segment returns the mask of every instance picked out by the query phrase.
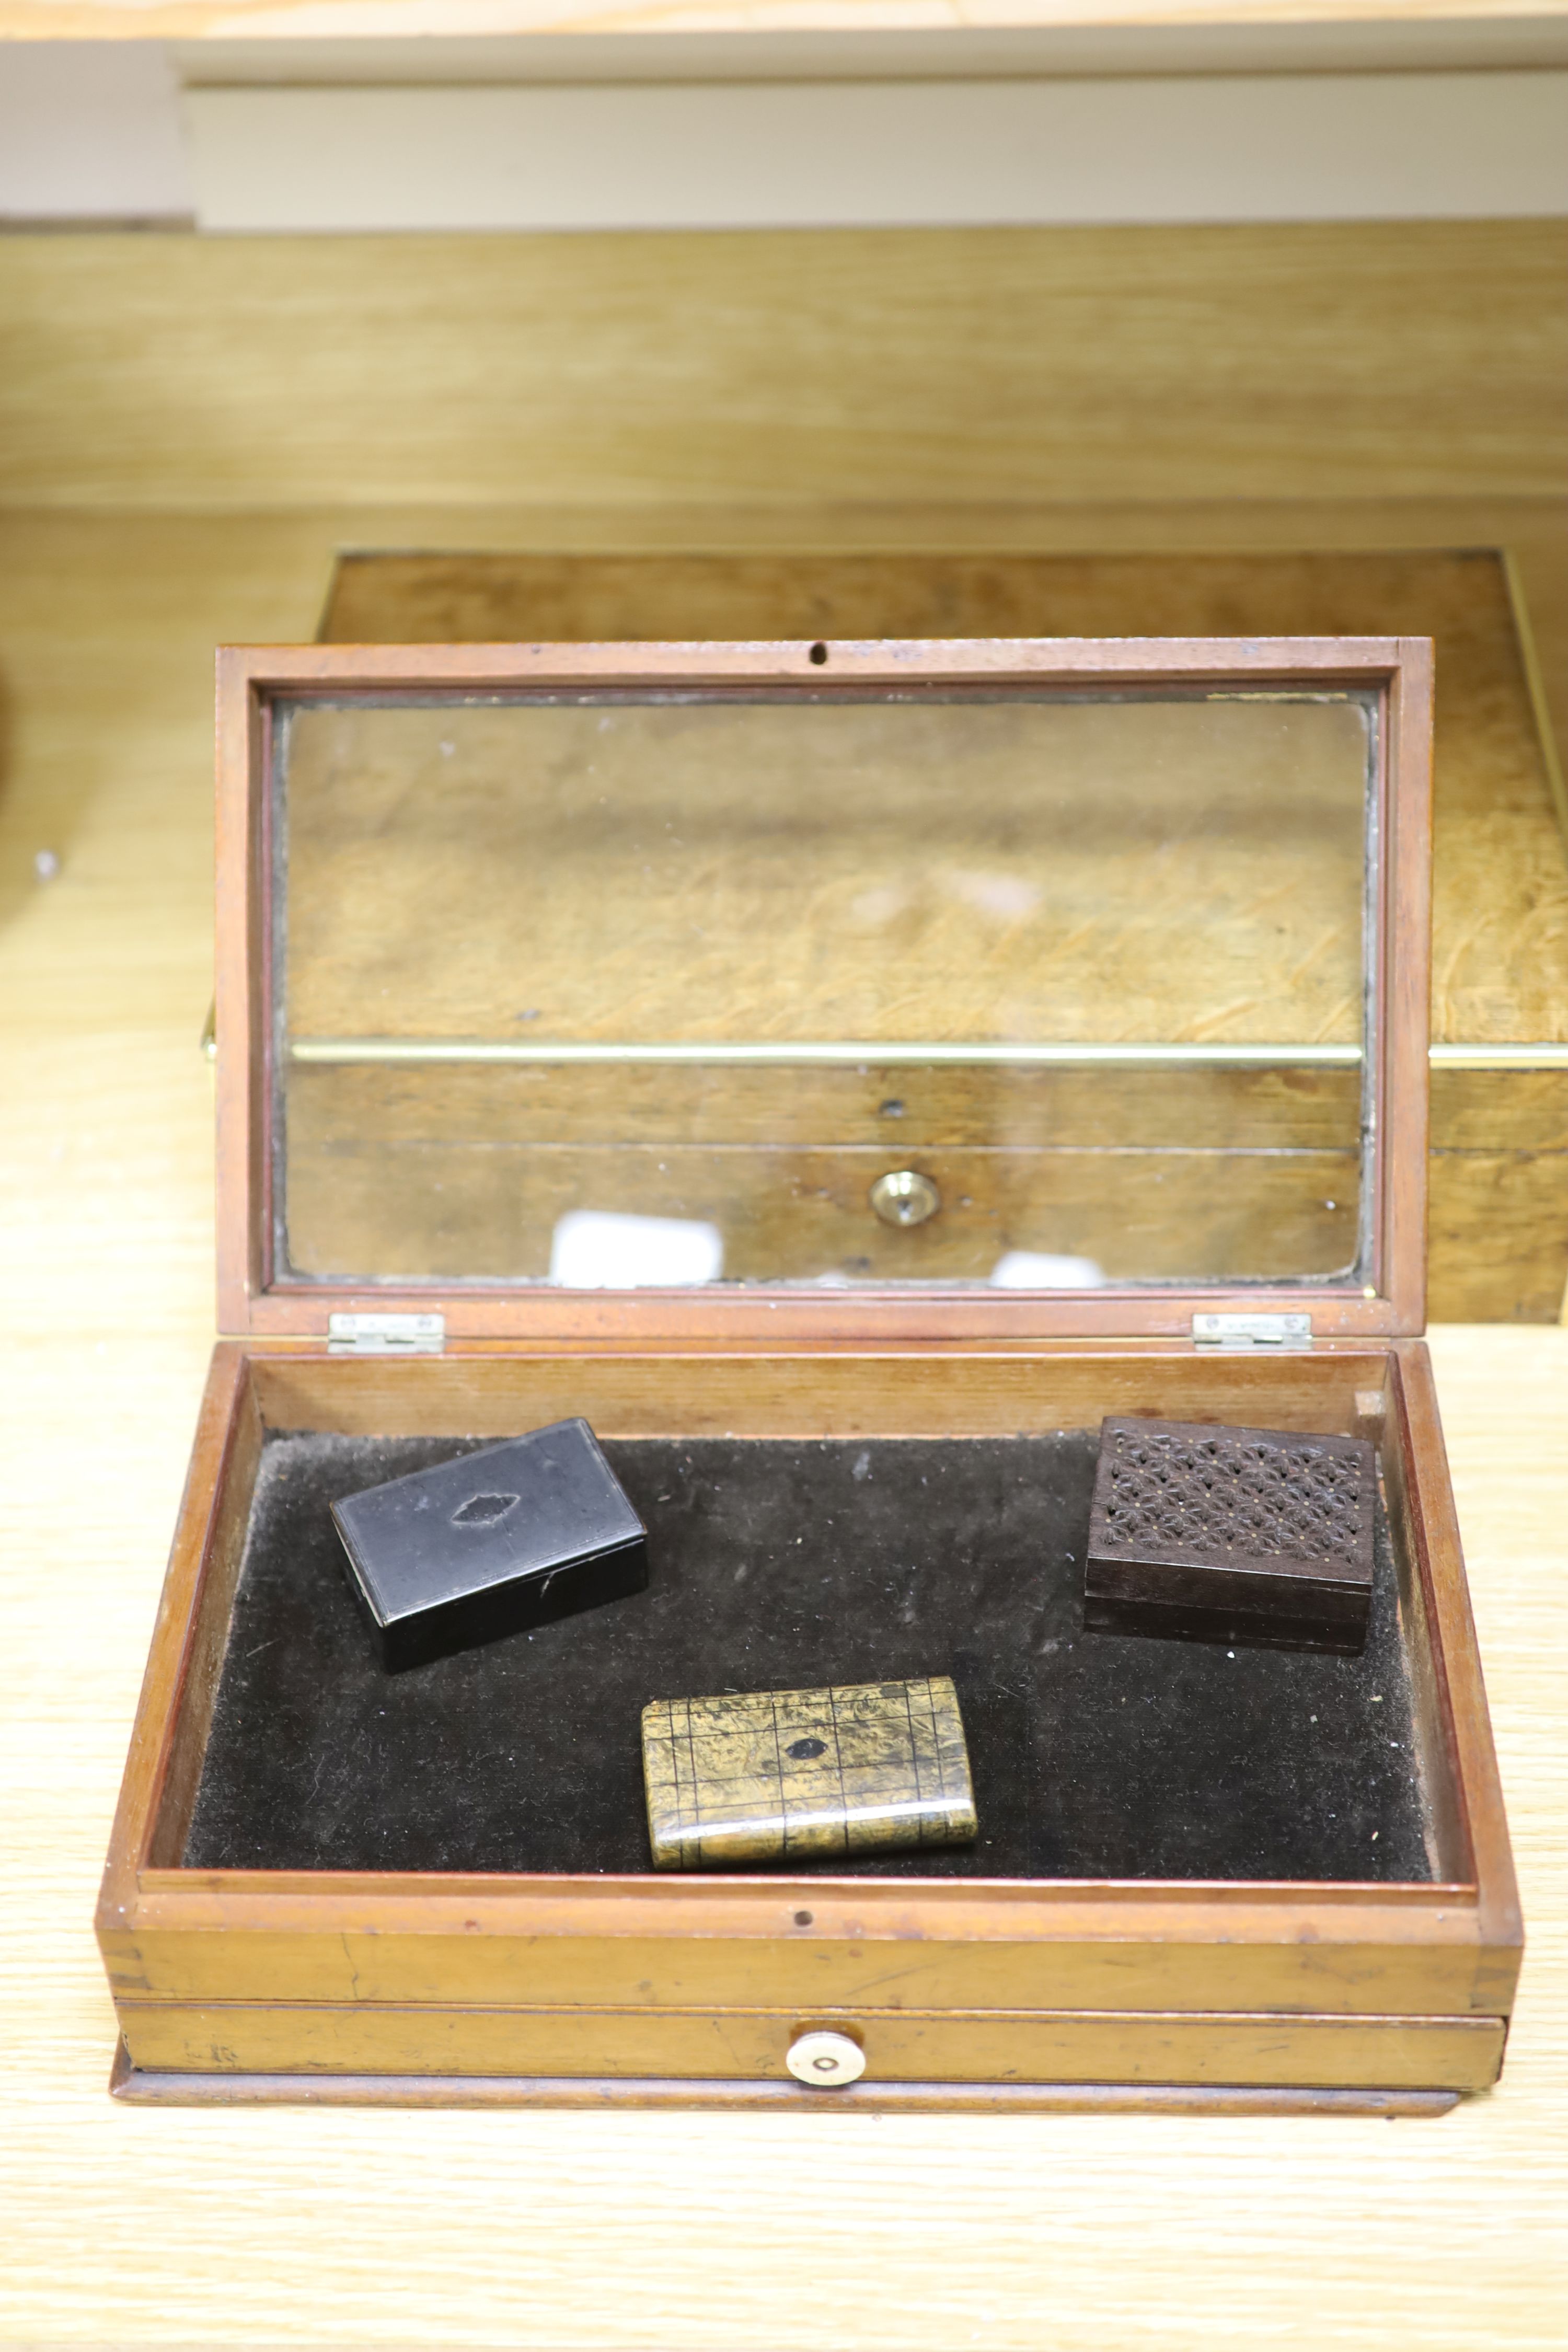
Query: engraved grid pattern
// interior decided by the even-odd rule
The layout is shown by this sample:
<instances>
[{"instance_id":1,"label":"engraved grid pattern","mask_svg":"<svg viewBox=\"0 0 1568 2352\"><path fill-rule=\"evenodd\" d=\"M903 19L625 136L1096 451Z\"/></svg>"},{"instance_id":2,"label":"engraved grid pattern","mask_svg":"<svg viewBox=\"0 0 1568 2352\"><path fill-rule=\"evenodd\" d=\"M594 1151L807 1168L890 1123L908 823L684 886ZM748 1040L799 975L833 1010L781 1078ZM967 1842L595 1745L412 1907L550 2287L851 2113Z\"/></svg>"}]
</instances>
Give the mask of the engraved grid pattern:
<instances>
[{"instance_id":1,"label":"engraved grid pattern","mask_svg":"<svg viewBox=\"0 0 1568 2352\"><path fill-rule=\"evenodd\" d=\"M1315 1563L1357 1576L1370 1567L1373 1503L1370 1450L1358 1441L1248 1430L1113 1421L1105 1425L1090 1547L1096 1554L1135 1560L1152 1554L1226 1560L1275 1559Z\"/></svg>"},{"instance_id":2,"label":"engraved grid pattern","mask_svg":"<svg viewBox=\"0 0 1568 2352\"><path fill-rule=\"evenodd\" d=\"M976 1826L968 1759L956 1694L949 1677L906 1682L652 1702L643 1712L643 1750L650 1839L656 1867L690 1867L750 1861L806 1860L868 1850L958 1843L974 1836Z\"/></svg>"}]
</instances>

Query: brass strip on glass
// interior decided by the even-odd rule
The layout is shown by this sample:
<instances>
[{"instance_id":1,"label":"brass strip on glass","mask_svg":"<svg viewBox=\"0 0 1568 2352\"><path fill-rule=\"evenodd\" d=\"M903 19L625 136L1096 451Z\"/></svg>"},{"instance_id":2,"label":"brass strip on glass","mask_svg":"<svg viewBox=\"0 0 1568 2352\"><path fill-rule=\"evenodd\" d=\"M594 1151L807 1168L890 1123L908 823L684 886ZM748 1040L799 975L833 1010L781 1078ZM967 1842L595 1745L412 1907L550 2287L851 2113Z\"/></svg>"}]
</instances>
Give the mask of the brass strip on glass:
<instances>
[{"instance_id":1,"label":"brass strip on glass","mask_svg":"<svg viewBox=\"0 0 1568 2352\"><path fill-rule=\"evenodd\" d=\"M860 1041L524 1043L507 1040L321 1037L292 1040L288 1050L293 1062L315 1064L545 1064L972 1065L1040 1066L1187 1065L1200 1067L1294 1066L1360 1066L1363 1051L1358 1044L1020 1044Z\"/></svg>"},{"instance_id":2,"label":"brass strip on glass","mask_svg":"<svg viewBox=\"0 0 1568 2352\"><path fill-rule=\"evenodd\" d=\"M1479 1045L1455 1043L1434 1044L1429 1049L1432 1067L1481 1070L1526 1069L1568 1069L1568 1041Z\"/></svg>"},{"instance_id":3,"label":"brass strip on glass","mask_svg":"<svg viewBox=\"0 0 1568 2352\"><path fill-rule=\"evenodd\" d=\"M1359 1067L1363 1049L1355 1044L973 1044L863 1041L524 1043L503 1040L322 1037L290 1041L289 1059L303 1064L511 1064L952 1065L1037 1066L1157 1066L1206 1067L1275 1066ZM1432 1067L1468 1069L1568 1069L1568 1040L1494 1044L1436 1043L1428 1049Z\"/></svg>"}]
</instances>

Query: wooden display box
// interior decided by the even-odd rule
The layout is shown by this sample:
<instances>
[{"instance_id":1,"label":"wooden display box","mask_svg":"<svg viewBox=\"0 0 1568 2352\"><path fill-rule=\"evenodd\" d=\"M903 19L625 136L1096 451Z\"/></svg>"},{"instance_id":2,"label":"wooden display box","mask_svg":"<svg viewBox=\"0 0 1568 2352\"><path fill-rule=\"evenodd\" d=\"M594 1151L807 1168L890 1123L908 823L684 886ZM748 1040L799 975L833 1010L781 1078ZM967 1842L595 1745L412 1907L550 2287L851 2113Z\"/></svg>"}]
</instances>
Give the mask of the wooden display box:
<instances>
[{"instance_id":1,"label":"wooden display box","mask_svg":"<svg viewBox=\"0 0 1568 2352\"><path fill-rule=\"evenodd\" d=\"M98 1926L122 2032L121 2096L962 2105L1443 2106L1500 2069L1522 1934L1423 1325L1430 706L1430 648L1418 639L266 650L226 653L220 673L218 1031L222 1324L105 1876ZM523 711L496 790L542 805L514 756L539 710L617 714L668 752L669 710L716 713L717 741L839 710L872 808L866 730L886 710L892 772L921 734L1012 710L1031 761L1059 728L1143 728L1151 708L1256 756L1249 728L1278 725L1287 802L1312 803L1296 744L1365 742L1368 869L1350 928L1366 954L1352 1035L1364 1086L1349 1258L1290 1281L1252 1264L1257 1217L1232 1221L1233 1272L1055 1289L928 1274L918 1255L858 1274L577 1291L474 1262L446 1279L301 1274L292 1255L291 1075L315 1008L359 956L367 1004L425 980L461 1001L470 947L419 944L447 891L484 933L480 866L438 845L472 809L457 782L424 838L409 774L399 788L416 890L362 931L336 852L362 835L363 712ZM984 1842L946 1866L655 1875L627 1845L625 1762L638 1731L626 1696L679 1655L744 1688L763 1659L856 1667L853 1643L934 1643L957 1641ZM1072 1612L1075 1465L1107 1413L1361 1434L1377 1444L1385 1510L1381 1627L1362 1664L1083 1633ZM329 1552L302 1584L296 1559L320 1542L312 1478L367 1484L422 1447L494 1438L578 1412L671 1517L651 1519L652 1594L567 1622L549 1652L506 1644L377 1686L334 1612L353 1606ZM701 1533L720 1463L736 1509L802 1463L856 1503L841 1532L806 1504L747 1554ZM1009 1495L1007 1464L1066 1464L1047 1536L999 1507L994 1551L943 1517L942 1494ZM440 1353L334 1353L328 1322L340 1315L444 1317ZM796 2085L784 2059L801 2031L826 2025L861 2042L863 2080L830 2094ZM1310 1317L1309 1349L1200 1346L1194 1318ZM363 1076L429 1064L351 1055L339 1158L363 1141ZM343 760L310 785L303 712L344 713ZM1289 856L1311 917L1310 864L1336 824L1328 782ZM1150 854L1224 859L1229 836L1173 819ZM783 997L762 1060L787 1107L798 1054ZM416 1090L402 1139L373 1100L369 1150L428 1150ZM467 1042L468 1070L531 1068L499 1026ZM1071 1039L968 1040L1050 1073ZM991 839L993 884L1031 872L1028 830ZM469 1121L476 1162L552 1148ZM690 895L718 908L723 844L711 823ZM1267 859L1279 830L1220 794L1245 849ZM509 947L494 1005L512 1021L535 1008ZM448 1233L483 1252L494 1229L463 1188ZM1092 1119L1029 1150L1106 1153ZM859 1551L905 1563L883 1588L855 1589ZM973 777L931 763L957 816L975 806ZM552 881L535 833L505 887ZM631 919L608 854L595 917ZM369 1253L387 1230L383 1206L339 1227ZM1152 1040L1140 1049L1163 1086L1190 1066ZM910 1570L900 1546L926 1525L942 1549ZM1232 1039L1241 1070L1274 1067L1258 1037ZM807 1603L793 1542L828 1565ZM702 1065L701 998L675 1068ZM834 757L832 718L792 737ZM819 906L810 854L786 868ZM441 1005L414 1042L450 1040Z\"/></svg>"}]
</instances>

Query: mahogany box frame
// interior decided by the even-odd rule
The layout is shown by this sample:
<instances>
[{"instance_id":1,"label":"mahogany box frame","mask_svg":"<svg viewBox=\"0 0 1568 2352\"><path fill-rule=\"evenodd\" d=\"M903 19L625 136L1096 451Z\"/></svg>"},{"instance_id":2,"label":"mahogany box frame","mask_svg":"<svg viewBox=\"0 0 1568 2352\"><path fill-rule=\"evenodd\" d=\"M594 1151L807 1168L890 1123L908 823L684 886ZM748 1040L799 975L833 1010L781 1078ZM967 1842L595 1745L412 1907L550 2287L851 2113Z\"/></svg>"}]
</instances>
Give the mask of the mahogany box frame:
<instances>
[{"instance_id":1,"label":"mahogany box frame","mask_svg":"<svg viewBox=\"0 0 1568 2352\"><path fill-rule=\"evenodd\" d=\"M1508 1837L1423 1323L1429 894L1431 654L1421 638L225 649L219 656L217 1000L220 1340L215 1351L106 1867L97 1924L121 2032L113 2087L127 2098L980 2106L1437 2109L1496 2079L1523 1944ZM1302 683L1375 688L1384 709L1372 1192L1376 1207L1368 1283L1358 1287L1047 1294L814 1291L340 1290L274 1277L267 1140L272 1040L267 910L269 712L274 696L584 684L817 688L835 685ZM976 1881L766 1874L557 1876L195 1871L182 1866L267 1428L498 1436L579 1412L603 1434L967 1435L1096 1423L1108 1412L1361 1433L1376 1442L1394 1546L1436 1875L1420 1883ZM445 1353L398 1360L328 1354L330 1314L439 1307L447 1318ZM1194 1312L1310 1312L1310 1351L1257 1356L1196 1349ZM783 2063L791 2040L813 2025L849 2032L867 2052L862 2081L830 2094L795 2084Z\"/></svg>"}]
</instances>

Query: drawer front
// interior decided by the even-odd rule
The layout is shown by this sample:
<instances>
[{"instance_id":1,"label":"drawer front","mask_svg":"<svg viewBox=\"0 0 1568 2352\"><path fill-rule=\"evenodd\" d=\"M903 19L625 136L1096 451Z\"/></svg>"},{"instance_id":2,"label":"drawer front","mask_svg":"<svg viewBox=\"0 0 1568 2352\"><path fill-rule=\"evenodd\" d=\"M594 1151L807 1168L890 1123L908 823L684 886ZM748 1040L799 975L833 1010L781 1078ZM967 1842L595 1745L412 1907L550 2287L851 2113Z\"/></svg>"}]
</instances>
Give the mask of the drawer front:
<instances>
[{"instance_id":1,"label":"drawer front","mask_svg":"<svg viewBox=\"0 0 1568 2352\"><path fill-rule=\"evenodd\" d=\"M805 2032L824 2027L847 2035L864 2052L866 2084L905 2082L1200 2084L1475 2090L1491 2084L1500 2069L1505 2027L1501 2018L1267 2016L1226 2014L859 2012L814 2015L760 2010L700 2011L491 2010L241 2003L195 2005L122 2001L119 2019L132 2062L142 2069L182 2072L787 2080L789 2050Z\"/></svg>"}]
</instances>

